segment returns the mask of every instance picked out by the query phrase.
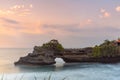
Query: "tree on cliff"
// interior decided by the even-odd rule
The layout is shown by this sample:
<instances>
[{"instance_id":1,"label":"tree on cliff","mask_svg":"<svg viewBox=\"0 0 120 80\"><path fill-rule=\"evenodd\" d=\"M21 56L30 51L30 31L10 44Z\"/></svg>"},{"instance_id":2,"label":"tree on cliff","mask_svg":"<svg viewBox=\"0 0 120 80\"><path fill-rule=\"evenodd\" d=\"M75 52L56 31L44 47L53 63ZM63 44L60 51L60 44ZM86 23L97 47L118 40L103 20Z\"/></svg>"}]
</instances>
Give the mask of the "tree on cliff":
<instances>
[{"instance_id":1,"label":"tree on cliff","mask_svg":"<svg viewBox=\"0 0 120 80\"><path fill-rule=\"evenodd\" d=\"M100 47L96 45L93 49L93 56L95 57L99 57L101 53L100 51Z\"/></svg>"},{"instance_id":2,"label":"tree on cliff","mask_svg":"<svg viewBox=\"0 0 120 80\"><path fill-rule=\"evenodd\" d=\"M114 41L105 40L104 43L100 44L99 46L95 46L93 49L93 56L96 57L110 57L118 55L119 50L118 45L117 47L114 43Z\"/></svg>"},{"instance_id":3,"label":"tree on cliff","mask_svg":"<svg viewBox=\"0 0 120 80\"><path fill-rule=\"evenodd\" d=\"M58 42L59 41L54 39L52 40L47 43L45 43L42 45L42 49L43 48L56 51L56 52L60 52L64 50L63 46Z\"/></svg>"}]
</instances>

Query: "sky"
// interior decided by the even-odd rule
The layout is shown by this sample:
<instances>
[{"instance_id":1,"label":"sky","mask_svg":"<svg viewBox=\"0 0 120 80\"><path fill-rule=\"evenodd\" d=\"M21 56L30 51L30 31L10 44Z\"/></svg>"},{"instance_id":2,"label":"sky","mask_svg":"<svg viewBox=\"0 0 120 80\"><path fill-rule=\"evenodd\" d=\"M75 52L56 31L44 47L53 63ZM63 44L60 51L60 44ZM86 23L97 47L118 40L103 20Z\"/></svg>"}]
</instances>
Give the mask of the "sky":
<instances>
[{"instance_id":1,"label":"sky","mask_svg":"<svg viewBox=\"0 0 120 80\"><path fill-rule=\"evenodd\" d=\"M107 39L111 40L115 40L119 38L120 36L120 0L0 0L0 48L32 48L36 45L37 46L39 46L46 42L50 41L52 39L57 39L66 48L80 48L85 47L94 46L101 43L105 40Z\"/></svg>"}]
</instances>

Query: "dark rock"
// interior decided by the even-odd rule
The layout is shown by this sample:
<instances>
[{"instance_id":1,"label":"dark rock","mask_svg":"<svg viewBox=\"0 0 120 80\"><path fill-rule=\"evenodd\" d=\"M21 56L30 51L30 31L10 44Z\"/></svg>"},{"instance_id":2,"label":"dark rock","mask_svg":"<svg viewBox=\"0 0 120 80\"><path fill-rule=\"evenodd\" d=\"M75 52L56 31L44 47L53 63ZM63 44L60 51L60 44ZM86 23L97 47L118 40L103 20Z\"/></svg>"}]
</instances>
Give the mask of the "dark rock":
<instances>
[{"instance_id":1,"label":"dark rock","mask_svg":"<svg viewBox=\"0 0 120 80\"><path fill-rule=\"evenodd\" d=\"M84 57L80 58L80 57L75 58L74 56L74 58L70 57L63 57L63 60L68 63L80 62L81 63L87 62L90 63L116 63L120 62L120 56L115 56L113 57L101 57L97 58L91 57Z\"/></svg>"},{"instance_id":2,"label":"dark rock","mask_svg":"<svg viewBox=\"0 0 120 80\"><path fill-rule=\"evenodd\" d=\"M42 45L44 46L35 46L33 52L28 54L27 56L23 57L20 58L19 61L15 62L15 65L22 65L20 64L27 65L25 64L29 65L27 64L32 65L48 65L55 64L55 58L59 58L58 57L63 59L66 63L81 62L92 62L107 63L115 63L120 62L120 55L118 54L117 56L101 57L95 57L91 56L92 52L93 52L93 48L91 47L82 48L78 49L63 49L62 45L60 44L59 43L57 40L52 40L48 43ZM120 53L120 48L119 46L119 52L117 53Z\"/></svg>"},{"instance_id":3,"label":"dark rock","mask_svg":"<svg viewBox=\"0 0 120 80\"><path fill-rule=\"evenodd\" d=\"M27 56L23 57L20 58L19 61L15 62L15 65L25 64L36 65L46 65L55 64L55 61L54 52L49 50L42 49L42 51L40 52L36 52L38 51L34 50L33 53L29 53Z\"/></svg>"}]
</instances>

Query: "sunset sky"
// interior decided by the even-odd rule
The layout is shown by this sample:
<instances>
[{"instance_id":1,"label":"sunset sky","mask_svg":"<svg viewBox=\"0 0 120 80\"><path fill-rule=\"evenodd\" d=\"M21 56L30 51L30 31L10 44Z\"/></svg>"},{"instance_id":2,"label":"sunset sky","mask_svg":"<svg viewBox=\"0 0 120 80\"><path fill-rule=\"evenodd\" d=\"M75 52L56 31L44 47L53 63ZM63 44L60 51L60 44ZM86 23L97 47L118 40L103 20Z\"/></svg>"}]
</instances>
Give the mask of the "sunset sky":
<instances>
[{"instance_id":1,"label":"sunset sky","mask_svg":"<svg viewBox=\"0 0 120 80\"><path fill-rule=\"evenodd\" d=\"M0 48L31 48L35 46L36 45L42 45L42 43L46 42L52 39L57 39L62 43L64 47L68 48L72 47L71 48L75 47L76 48L89 46L93 46L97 44L100 44L103 40L107 39L112 40L117 39L120 35L120 0L0 0Z\"/></svg>"}]
</instances>

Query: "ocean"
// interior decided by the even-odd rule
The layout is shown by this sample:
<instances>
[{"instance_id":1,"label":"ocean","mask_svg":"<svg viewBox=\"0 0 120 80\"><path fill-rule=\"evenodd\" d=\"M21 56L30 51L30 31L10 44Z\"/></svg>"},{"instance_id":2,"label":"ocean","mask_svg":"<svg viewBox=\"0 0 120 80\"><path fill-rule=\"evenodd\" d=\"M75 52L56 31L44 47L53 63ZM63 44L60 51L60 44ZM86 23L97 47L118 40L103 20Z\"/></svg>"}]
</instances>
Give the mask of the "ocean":
<instances>
[{"instance_id":1,"label":"ocean","mask_svg":"<svg viewBox=\"0 0 120 80\"><path fill-rule=\"evenodd\" d=\"M19 66L15 66L14 63L16 60L17 62L19 58L26 55L31 52L32 52L32 49L17 49L19 48L13 49L7 49L3 48L5 49L0 49L0 79L3 80L45 80L46 77L46 80L50 80L49 79L50 76L51 80L120 80L120 63L114 64L109 64L91 63L73 63L69 64L63 63L61 59L56 59L57 63L56 65L42 66L24 66L26 65Z\"/></svg>"}]
</instances>

